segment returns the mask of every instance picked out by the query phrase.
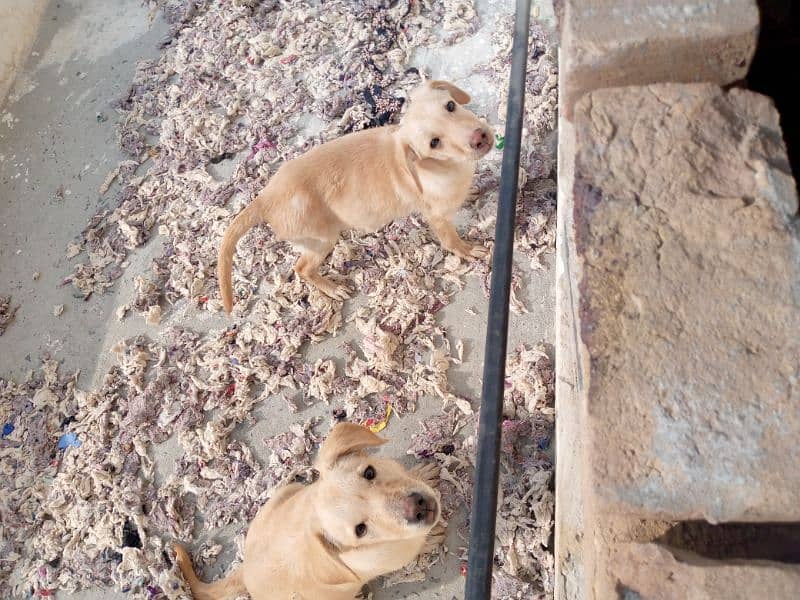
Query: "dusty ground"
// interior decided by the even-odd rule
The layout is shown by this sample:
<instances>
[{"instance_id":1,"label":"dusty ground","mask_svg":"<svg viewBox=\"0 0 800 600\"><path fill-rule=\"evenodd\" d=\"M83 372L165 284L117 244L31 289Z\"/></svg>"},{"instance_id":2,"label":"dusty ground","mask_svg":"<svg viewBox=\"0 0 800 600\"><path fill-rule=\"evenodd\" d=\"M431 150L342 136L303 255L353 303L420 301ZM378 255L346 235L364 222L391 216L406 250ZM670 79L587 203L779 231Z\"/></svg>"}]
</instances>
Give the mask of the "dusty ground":
<instances>
[{"instance_id":1,"label":"dusty ground","mask_svg":"<svg viewBox=\"0 0 800 600\"><path fill-rule=\"evenodd\" d=\"M139 0L120 0L112 4L101 0L64 0L50 4L29 64L2 109L0 128L0 296L9 294L19 308L0 341L0 377L22 379L46 354L62 363L62 373L80 369L79 387L93 389L116 359L109 350L118 340L142 333L157 341L169 325L185 325L201 333L230 324L218 313L197 310L190 302L179 300L159 326L149 325L138 315L119 322L113 312L133 295L133 280L161 250L158 237L129 255L130 264L110 292L85 300L73 287L60 285L71 268L64 249L85 226L89 218L112 201L113 193L102 196L97 191L111 169L122 159L114 128L116 114L109 104L123 95L133 76L137 60L159 55L158 42L167 34L167 26L158 17L151 23ZM474 400L479 397L487 298L475 277L436 317L450 336L464 340L464 363L451 367L449 378L455 393ZM500 93L470 71L488 45L489 29L486 25L496 13L511 11L512 2L477 2L482 28L476 36L446 50L425 50L415 54L416 65L427 67L433 75L455 80L474 93L474 104L492 116ZM519 264L524 277L520 299L530 312L512 317L510 345L553 341L554 275L551 267L532 272L524 259ZM377 591L376 598L418 597L447 599L460 596L463 579L459 573L457 526L452 528L448 546L453 550L443 568L437 565L426 582ZM295 416L280 399L256 405L254 424L241 424L234 437L252 446L258 458L262 445L257 442L285 431L290 424L331 410L320 403ZM390 440L386 453L402 457L420 421L440 410L440 400L422 401L416 413L391 421L384 433ZM351 323L334 337L302 349L311 363L318 357L337 356L343 342L358 335ZM157 481L167 477L181 451L173 438L153 451ZM242 529L241 524L213 532L213 537L226 547L209 576L225 570L236 552L229 540ZM126 598L126 594L103 590L58 595L63 598ZM357 296L344 307L345 318L360 305ZM55 317L54 307L64 305L63 313Z\"/></svg>"}]
</instances>

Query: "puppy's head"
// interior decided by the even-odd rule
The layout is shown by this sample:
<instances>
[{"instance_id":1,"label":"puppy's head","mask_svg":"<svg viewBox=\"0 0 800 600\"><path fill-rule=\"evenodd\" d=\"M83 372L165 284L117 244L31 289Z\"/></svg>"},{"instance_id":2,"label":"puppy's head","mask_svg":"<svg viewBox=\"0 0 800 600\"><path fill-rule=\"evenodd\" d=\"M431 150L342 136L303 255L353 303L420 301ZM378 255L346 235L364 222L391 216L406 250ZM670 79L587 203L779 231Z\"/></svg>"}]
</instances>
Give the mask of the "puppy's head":
<instances>
[{"instance_id":1,"label":"puppy's head","mask_svg":"<svg viewBox=\"0 0 800 600\"><path fill-rule=\"evenodd\" d=\"M417 158L429 158L439 160L476 160L484 156L493 147L494 135L488 124L464 107L470 100L470 95L449 82L437 80L428 80L411 93L409 106L401 121L401 132Z\"/></svg>"},{"instance_id":2,"label":"puppy's head","mask_svg":"<svg viewBox=\"0 0 800 600\"><path fill-rule=\"evenodd\" d=\"M362 426L343 422L335 426L321 448L315 466L319 472L317 512L326 537L340 547L355 548L374 544L425 537L440 518L440 503L438 493L414 476L396 461L376 457L367 453L368 449L382 445L386 441Z\"/></svg>"}]
</instances>

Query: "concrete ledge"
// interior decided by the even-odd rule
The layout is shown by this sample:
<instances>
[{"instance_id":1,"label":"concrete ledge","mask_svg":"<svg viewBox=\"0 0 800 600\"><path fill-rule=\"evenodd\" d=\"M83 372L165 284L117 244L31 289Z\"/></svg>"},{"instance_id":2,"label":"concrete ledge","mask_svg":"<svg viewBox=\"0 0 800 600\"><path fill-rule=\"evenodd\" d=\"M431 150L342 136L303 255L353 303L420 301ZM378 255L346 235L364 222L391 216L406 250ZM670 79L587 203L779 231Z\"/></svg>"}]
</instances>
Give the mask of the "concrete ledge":
<instances>
[{"instance_id":1,"label":"concrete ledge","mask_svg":"<svg viewBox=\"0 0 800 600\"><path fill-rule=\"evenodd\" d=\"M759 14L755 0L716 0L680 2L665 2L661 0L563 0L558 8L560 18L562 63L560 92L563 98L562 106L567 117L571 118L574 104L583 94L596 89L663 82L711 82L724 85L743 79L747 72L755 51L758 33Z\"/></svg>"},{"instance_id":2,"label":"concrete ledge","mask_svg":"<svg viewBox=\"0 0 800 600\"><path fill-rule=\"evenodd\" d=\"M587 402L593 485L601 512L625 513L650 518L722 521L800 521L800 452L796 443L800 436L800 335L800 244L794 224L798 203L775 110L768 98L739 89L727 93L712 84L664 85L597 90L581 100L575 110L576 146L574 197L575 238L580 268L580 336L590 362Z\"/></svg>"},{"instance_id":3,"label":"concrete ledge","mask_svg":"<svg viewBox=\"0 0 800 600\"><path fill-rule=\"evenodd\" d=\"M620 543L652 541L678 520L739 521L800 521L800 456L795 440L800 438L800 362L800 287L800 246L796 218L798 201L774 107L768 98L739 89L726 92L713 84L664 84L599 90L588 94L576 106L574 120L559 119L559 198L557 256L556 383L557 434L556 475L556 599L603 599L627 596L600 590L608 581L609 549ZM724 597L679 594L628 597L632 598Z\"/></svg>"}]
</instances>

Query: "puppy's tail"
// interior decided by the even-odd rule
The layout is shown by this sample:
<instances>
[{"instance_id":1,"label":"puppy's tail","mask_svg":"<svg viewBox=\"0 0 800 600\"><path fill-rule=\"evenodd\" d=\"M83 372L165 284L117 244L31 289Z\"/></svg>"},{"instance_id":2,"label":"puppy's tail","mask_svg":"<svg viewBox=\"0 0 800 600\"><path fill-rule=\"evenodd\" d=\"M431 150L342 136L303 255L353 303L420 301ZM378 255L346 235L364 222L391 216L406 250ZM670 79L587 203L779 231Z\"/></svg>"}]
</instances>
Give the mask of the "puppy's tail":
<instances>
[{"instance_id":1,"label":"puppy's tail","mask_svg":"<svg viewBox=\"0 0 800 600\"><path fill-rule=\"evenodd\" d=\"M180 544L174 544L174 548L178 565L191 590L194 600L229 600L246 591L242 578L240 568L223 579L210 584L200 581L193 570L191 559L185 549Z\"/></svg>"},{"instance_id":2,"label":"puppy's tail","mask_svg":"<svg viewBox=\"0 0 800 600\"><path fill-rule=\"evenodd\" d=\"M217 274L223 306L226 312L231 313L233 306L232 269L233 256L235 252L236 245L241 237L252 227L262 222L260 196L252 202L240 212L230 224L224 235L218 255Z\"/></svg>"}]
</instances>

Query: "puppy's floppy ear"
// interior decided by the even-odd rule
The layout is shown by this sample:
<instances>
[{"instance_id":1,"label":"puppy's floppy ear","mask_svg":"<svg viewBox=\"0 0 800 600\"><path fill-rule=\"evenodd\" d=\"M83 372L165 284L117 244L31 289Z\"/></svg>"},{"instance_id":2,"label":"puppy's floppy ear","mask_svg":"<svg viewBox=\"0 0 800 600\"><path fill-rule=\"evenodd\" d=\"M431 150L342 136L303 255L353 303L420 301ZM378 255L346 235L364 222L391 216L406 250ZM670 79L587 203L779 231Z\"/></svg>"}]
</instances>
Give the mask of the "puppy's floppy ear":
<instances>
[{"instance_id":1,"label":"puppy's floppy ear","mask_svg":"<svg viewBox=\"0 0 800 600\"><path fill-rule=\"evenodd\" d=\"M442 89L448 91L456 102L463 105L469 103L470 99L470 95L453 84L449 82L441 80L431 80L427 83L434 89Z\"/></svg>"},{"instance_id":2,"label":"puppy's floppy ear","mask_svg":"<svg viewBox=\"0 0 800 600\"><path fill-rule=\"evenodd\" d=\"M364 426L351 423L341 423L336 425L322 445L315 463L316 468L320 471L332 468L338 459L348 454L384 444L386 440L378 436Z\"/></svg>"},{"instance_id":3,"label":"puppy's floppy ear","mask_svg":"<svg viewBox=\"0 0 800 600\"><path fill-rule=\"evenodd\" d=\"M421 182L418 175L415 163L419 160L419 156L410 144L406 144L404 150L405 153L406 167L409 173L413 179L420 194L423 193Z\"/></svg>"}]
</instances>

